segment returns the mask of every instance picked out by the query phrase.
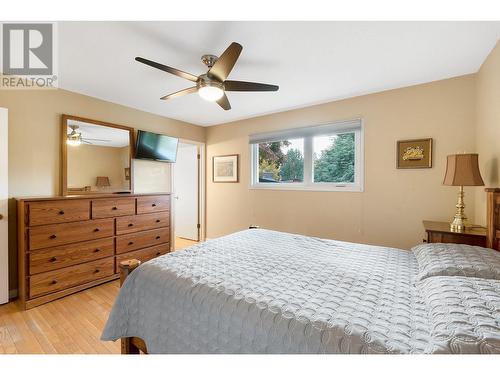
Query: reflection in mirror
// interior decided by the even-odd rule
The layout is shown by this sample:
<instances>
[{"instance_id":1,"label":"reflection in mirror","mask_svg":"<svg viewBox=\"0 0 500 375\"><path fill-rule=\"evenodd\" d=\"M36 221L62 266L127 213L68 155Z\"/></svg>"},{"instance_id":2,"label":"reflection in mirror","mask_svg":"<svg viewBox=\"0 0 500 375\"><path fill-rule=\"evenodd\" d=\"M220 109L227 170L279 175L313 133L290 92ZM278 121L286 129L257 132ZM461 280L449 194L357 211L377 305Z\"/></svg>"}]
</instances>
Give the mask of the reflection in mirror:
<instances>
[{"instance_id":1,"label":"reflection in mirror","mask_svg":"<svg viewBox=\"0 0 500 375\"><path fill-rule=\"evenodd\" d=\"M70 194L87 193L109 193L131 191L130 160L130 130L108 126L67 118L66 125L66 192Z\"/></svg>"}]
</instances>

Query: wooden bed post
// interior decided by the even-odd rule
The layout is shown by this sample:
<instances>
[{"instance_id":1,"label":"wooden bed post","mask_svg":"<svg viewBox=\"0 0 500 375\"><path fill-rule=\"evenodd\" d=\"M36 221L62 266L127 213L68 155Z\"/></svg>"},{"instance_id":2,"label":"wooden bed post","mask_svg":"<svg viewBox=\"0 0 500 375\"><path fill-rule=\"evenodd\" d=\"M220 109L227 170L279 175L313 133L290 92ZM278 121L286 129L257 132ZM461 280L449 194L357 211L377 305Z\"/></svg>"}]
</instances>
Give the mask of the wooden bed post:
<instances>
[{"instance_id":1,"label":"wooden bed post","mask_svg":"<svg viewBox=\"0 0 500 375\"><path fill-rule=\"evenodd\" d=\"M125 280L131 272L135 270L141 263L142 262L136 259L131 259L129 260L123 261L119 263L120 275L120 286L122 286Z\"/></svg>"},{"instance_id":2,"label":"wooden bed post","mask_svg":"<svg viewBox=\"0 0 500 375\"><path fill-rule=\"evenodd\" d=\"M129 260L123 261L119 263L120 275L120 286L122 286L129 274L135 270L141 263L138 259L131 259ZM133 338L128 337L121 339L121 354L140 354L140 350L137 346L133 344Z\"/></svg>"},{"instance_id":3,"label":"wooden bed post","mask_svg":"<svg viewBox=\"0 0 500 375\"><path fill-rule=\"evenodd\" d=\"M500 250L499 242L500 228L500 220L499 216L500 202L500 188L486 188L485 190L487 194L487 242L486 246L496 250Z\"/></svg>"}]
</instances>

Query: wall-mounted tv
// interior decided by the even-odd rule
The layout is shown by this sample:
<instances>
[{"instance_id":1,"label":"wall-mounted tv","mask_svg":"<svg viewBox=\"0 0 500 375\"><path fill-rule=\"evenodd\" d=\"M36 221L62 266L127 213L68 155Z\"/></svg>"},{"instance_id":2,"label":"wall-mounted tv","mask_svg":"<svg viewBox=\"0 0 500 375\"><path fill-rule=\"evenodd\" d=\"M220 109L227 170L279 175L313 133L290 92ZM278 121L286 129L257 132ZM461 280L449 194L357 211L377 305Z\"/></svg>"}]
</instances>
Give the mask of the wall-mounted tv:
<instances>
[{"instance_id":1,"label":"wall-mounted tv","mask_svg":"<svg viewBox=\"0 0 500 375\"><path fill-rule=\"evenodd\" d=\"M137 139L135 151L135 159L142 159L151 160L174 163L176 159L178 143L178 139L173 137L139 130L137 134Z\"/></svg>"}]
</instances>

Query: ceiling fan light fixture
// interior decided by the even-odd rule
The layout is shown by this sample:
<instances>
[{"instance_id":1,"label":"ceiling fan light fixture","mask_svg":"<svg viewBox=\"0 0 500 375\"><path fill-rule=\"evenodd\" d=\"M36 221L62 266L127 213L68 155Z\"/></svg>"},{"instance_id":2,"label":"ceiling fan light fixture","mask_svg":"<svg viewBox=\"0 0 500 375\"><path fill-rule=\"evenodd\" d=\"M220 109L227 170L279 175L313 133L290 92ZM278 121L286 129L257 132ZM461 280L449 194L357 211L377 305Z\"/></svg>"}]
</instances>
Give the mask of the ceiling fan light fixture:
<instances>
[{"instance_id":1,"label":"ceiling fan light fixture","mask_svg":"<svg viewBox=\"0 0 500 375\"><path fill-rule=\"evenodd\" d=\"M74 125L71 125L70 128L72 129L71 133L67 135L67 145L73 146L77 146L81 145L82 141L81 134L76 131L77 128L78 130L78 126Z\"/></svg>"},{"instance_id":2,"label":"ceiling fan light fixture","mask_svg":"<svg viewBox=\"0 0 500 375\"><path fill-rule=\"evenodd\" d=\"M198 93L201 98L207 101L215 102L224 96L224 87L223 83L217 81L210 78L205 74L200 76L197 82Z\"/></svg>"},{"instance_id":3,"label":"ceiling fan light fixture","mask_svg":"<svg viewBox=\"0 0 500 375\"><path fill-rule=\"evenodd\" d=\"M72 146L77 146L81 145L81 140L79 139L68 138L67 141L67 145Z\"/></svg>"}]
</instances>

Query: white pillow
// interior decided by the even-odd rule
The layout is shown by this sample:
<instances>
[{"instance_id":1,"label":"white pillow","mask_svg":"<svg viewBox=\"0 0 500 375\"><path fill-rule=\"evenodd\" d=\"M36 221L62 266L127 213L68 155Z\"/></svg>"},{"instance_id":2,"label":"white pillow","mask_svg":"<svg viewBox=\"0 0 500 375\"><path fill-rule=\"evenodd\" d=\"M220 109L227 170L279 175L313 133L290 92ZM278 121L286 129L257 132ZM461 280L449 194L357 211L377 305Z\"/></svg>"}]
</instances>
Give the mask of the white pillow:
<instances>
[{"instance_id":1,"label":"white pillow","mask_svg":"<svg viewBox=\"0 0 500 375\"><path fill-rule=\"evenodd\" d=\"M412 251L418 261L419 269L418 280L422 280L429 277L436 276L461 276L500 280L500 252L498 251L481 247L461 244L441 243L432 243L430 244L423 244L413 247Z\"/></svg>"}]
</instances>

